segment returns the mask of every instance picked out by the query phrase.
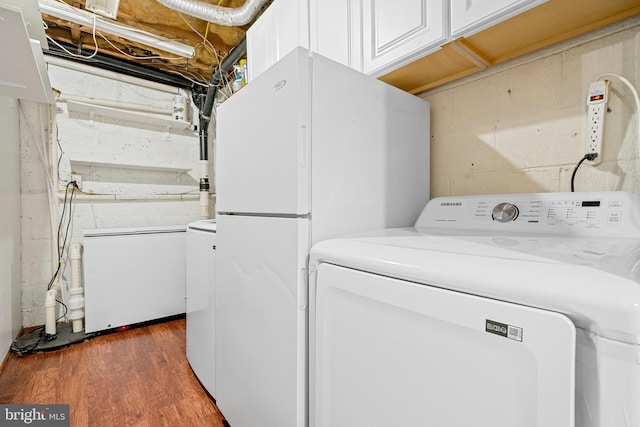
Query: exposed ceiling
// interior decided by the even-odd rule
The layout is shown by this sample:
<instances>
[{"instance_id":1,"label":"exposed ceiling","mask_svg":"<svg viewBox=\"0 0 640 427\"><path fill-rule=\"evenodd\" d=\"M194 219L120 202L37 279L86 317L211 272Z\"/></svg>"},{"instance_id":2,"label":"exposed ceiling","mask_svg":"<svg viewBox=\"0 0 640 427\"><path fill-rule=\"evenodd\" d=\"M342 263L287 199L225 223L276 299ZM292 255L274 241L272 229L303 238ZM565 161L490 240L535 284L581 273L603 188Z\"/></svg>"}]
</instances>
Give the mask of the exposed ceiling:
<instances>
[{"instance_id":1,"label":"exposed ceiling","mask_svg":"<svg viewBox=\"0 0 640 427\"><path fill-rule=\"evenodd\" d=\"M42 12L46 35L57 42L74 55L89 56L94 50L97 42L99 56L121 61L125 64L148 67L175 76L179 76L200 84L206 84L214 70L231 49L241 41L253 21L243 26L238 27L215 24L169 9L155 0L120 0L117 12L117 22L124 25L195 47L195 57L188 59L102 31L96 31L95 42L93 25L80 25ZM201 0L202 2L231 8L242 6L246 0ZM65 0L68 5L81 9L87 9L87 0ZM68 57L72 57L49 39L50 50ZM256 17L270 4L268 0ZM100 17L103 21L109 19Z\"/></svg>"}]
</instances>

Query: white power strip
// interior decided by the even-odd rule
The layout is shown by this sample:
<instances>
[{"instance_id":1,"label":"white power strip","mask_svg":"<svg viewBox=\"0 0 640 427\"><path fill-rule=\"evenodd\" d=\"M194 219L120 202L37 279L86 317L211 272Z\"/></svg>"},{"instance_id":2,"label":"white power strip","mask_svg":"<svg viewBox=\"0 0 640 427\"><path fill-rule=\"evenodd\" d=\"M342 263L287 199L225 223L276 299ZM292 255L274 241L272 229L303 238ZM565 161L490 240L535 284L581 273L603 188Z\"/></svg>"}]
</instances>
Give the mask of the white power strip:
<instances>
[{"instance_id":1,"label":"white power strip","mask_svg":"<svg viewBox=\"0 0 640 427\"><path fill-rule=\"evenodd\" d=\"M588 112L586 142L586 150L585 154L596 154L596 158L590 161L591 165L596 165L600 163L602 159L602 148L604 124L604 118L606 113L608 96L608 86L609 82L605 80L600 80L590 83L587 100Z\"/></svg>"}]
</instances>

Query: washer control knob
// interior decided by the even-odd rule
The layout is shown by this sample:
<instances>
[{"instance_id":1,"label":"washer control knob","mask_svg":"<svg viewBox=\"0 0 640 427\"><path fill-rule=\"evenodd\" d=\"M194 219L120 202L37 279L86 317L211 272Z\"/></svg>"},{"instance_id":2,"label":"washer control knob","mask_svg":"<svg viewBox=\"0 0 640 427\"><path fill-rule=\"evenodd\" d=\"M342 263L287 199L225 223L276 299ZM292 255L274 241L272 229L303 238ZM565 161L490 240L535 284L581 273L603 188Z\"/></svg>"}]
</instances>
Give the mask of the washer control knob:
<instances>
[{"instance_id":1,"label":"washer control knob","mask_svg":"<svg viewBox=\"0 0 640 427\"><path fill-rule=\"evenodd\" d=\"M513 221L517 218L519 213L519 209L514 204L508 203L500 203L493 208L492 215L492 219L499 222L506 222Z\"/></svg>"}]
</instances>

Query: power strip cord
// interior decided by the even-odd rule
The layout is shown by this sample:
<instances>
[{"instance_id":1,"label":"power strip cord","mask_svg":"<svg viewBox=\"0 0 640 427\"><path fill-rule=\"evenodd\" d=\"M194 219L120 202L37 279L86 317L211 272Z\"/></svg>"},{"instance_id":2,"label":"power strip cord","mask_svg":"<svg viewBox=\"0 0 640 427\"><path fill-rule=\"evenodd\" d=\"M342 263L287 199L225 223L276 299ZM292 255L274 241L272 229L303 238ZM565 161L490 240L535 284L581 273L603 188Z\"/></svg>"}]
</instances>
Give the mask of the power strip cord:
<instances>
[{"instance_id":1,"label":"power strip cord","mask_svg":"<svg viewBox=\"0 0 640 427\"><path fill-rule=\"evenodd\" d=\"M571 178L571 192L575 192L574 185L575 177L578 170L584 161L590 161L594 160L597 156L597 154L593 153L588 153L584 155L584 156L577 164L574 169Z\"/></svg>"}]
</instances>

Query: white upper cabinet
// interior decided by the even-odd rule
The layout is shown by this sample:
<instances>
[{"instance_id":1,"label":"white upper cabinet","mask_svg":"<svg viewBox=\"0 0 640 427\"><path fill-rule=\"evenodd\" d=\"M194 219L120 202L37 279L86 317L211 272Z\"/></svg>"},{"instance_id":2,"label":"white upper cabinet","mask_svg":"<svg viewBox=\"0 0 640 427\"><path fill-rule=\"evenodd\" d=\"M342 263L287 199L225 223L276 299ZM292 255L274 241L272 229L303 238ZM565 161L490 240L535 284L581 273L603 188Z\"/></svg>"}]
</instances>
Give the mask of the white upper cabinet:
<instances>
[{"instance_id":1,"label":"white upper cabinet","mask_svg":"<svg viewBox=\"0 0 640 427\"><path fill-rule=\"evenodd\" d=\"M360 0L310 0L310 49L324 56L358 71L362 71L361 12Z\"/></svg>"},{"instance_id":2,"label":"white upper cabinet","mask_svg":"<svg viewBox=\"0 0 640 427\"><path fill-rule=\"evenodd\" d=\"M51 104L55 104L55 98L50 83L43 53L43 49L48 49L47 41L44 32L42 20L36 0L0 0L0 36L3 41L3 63L0 69L0 95L20 99Z\"/></svg>"},{"instance_id":3,"label":"white upper cabinet","mask_svg":"<svg viewBox=\"0 0 640 427\"><path fill-rule=\"evenodd\" d=\"M247 40L247 56L248 82L252 80L298 46L309 48L308 34L309 22L309 13L307 1L295 0L275 0L268 8L248 30L246 34Z\"/></svg>"},{"instance_id":4,"label":"white upper cabinet","mask_svg":"<svg viewBox=\"0 0 640 427\"><path fill-rule=\"evenodd\" d=\"M253 79L297 46L302 46L366 74L379 77L413 62L439 49L454 38L471 35L543 3L548 0L313 0L275 0L247 32L249 81Z\"/></svg>"},{"instance_id":5,"label":"white upper cabinet","mask_svg":"<svg viewBox=\"0 0 640 427\"><path fill-rule=\"evenodd\" d=\"M498 23L531 8L543 3L548 0L451 0L451 29L452 37L468 36Z\"/></svg>"},{"instance_id":6,"label":"white upper cabinet","mask_svg":"<svg viewBox=\"0 0 640 427\"><path fill-rule=\"evenodd\" d=\"M448 0L404 0L400 2L396 0L362 0L362 61L364 73L379 76L438 49L449 38L448 19Z\"/></svg>"}]
</instances>

